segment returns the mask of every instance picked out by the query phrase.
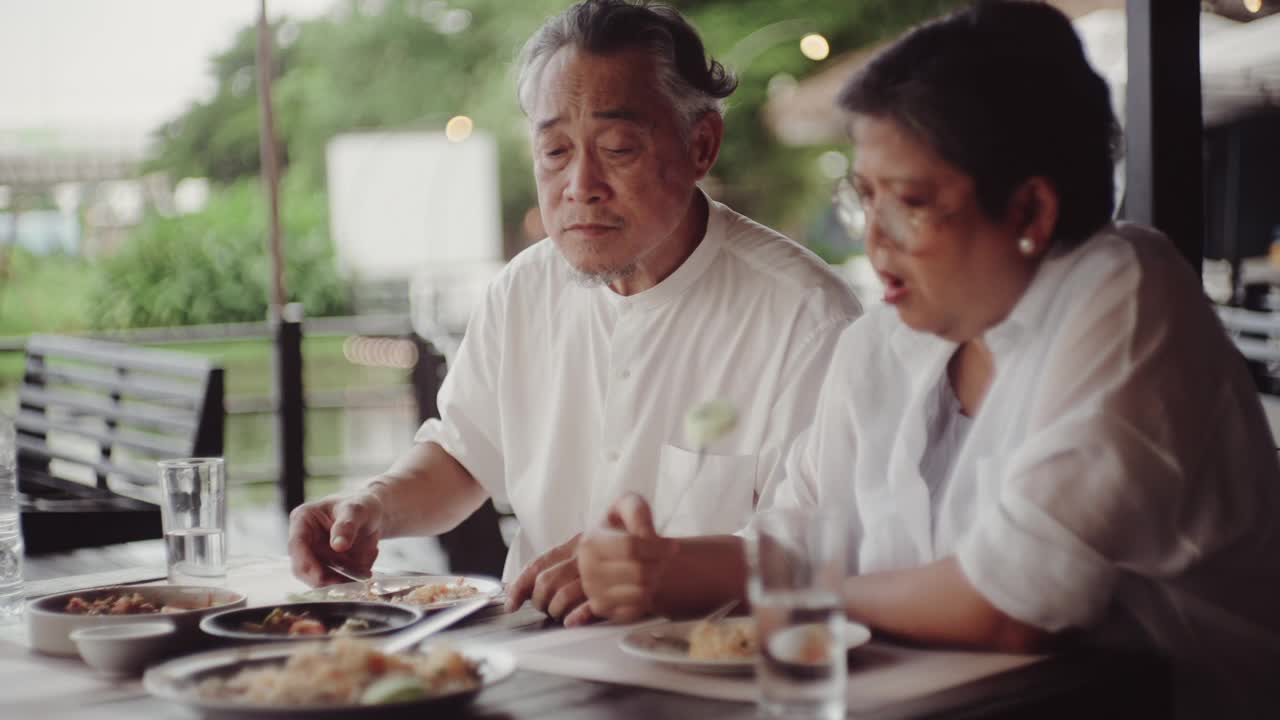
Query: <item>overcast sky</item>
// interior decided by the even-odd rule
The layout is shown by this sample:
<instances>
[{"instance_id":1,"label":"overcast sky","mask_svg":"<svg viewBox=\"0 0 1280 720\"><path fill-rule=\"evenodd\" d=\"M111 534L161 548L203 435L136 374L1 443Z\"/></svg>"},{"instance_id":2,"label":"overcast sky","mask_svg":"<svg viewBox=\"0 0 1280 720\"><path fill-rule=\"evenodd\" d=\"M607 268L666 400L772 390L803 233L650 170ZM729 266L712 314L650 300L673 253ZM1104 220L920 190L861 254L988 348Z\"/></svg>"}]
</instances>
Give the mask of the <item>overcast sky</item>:
<instances>
[{"instance_id":1,"label":"overcast sky","mask_svg":"<svg viewBox=\"0 0 1280 720\"><path fill-rule=\"evenodd\" d=\"M141 136L172 117L213 88L207 63L212 54L228 47L237 29L255 20L259 0L0 0L0 130L48 128L82 135L111 134ZM310 17L325 12L335 0L267 0L270 16Z\"/></svg>"}]
</instances>

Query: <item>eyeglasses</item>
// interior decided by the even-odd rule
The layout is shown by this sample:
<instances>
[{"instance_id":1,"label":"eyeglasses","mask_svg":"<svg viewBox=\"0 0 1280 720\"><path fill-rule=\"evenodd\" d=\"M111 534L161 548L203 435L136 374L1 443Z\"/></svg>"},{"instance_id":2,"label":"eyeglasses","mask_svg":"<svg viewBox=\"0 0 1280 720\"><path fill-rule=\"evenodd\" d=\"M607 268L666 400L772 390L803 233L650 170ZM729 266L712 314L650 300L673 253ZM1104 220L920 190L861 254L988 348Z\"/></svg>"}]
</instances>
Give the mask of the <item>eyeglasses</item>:
<instances>
[{"instance_id":1,"label":"eyeglasses","mask_svg":"<svg viewBox=\"0 0 1280 720\"><path fill-rule=\"evenodd\" d=\"M837 219L851 238L865 242L867 233L872 223L876 223L882 237L900 251L907 253L917 252L928 247L931 235L952 213L943 214L931 207L914 208L908 207L890 194L882 194L873 201L860 191L847 176L837 181L832 200Z\"/></svg>"}]
</instances>

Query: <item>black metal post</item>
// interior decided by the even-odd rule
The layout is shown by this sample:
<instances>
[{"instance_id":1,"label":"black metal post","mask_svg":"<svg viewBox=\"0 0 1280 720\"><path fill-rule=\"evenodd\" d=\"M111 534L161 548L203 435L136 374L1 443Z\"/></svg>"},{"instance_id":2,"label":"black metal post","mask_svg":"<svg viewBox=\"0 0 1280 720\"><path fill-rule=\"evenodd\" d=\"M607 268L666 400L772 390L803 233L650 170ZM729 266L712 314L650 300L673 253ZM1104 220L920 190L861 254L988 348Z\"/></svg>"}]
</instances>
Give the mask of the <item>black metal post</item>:
<instances>
[{"instance_id":1,"label":"black metal post","mask_svg":"<svg viewBox=\"0 0 1280 720\"><path fill-rule=\"evenodd\" d=\"M1195 0L1127 0L1128 79L1125 116L1126 194L1124 205L1126 219L1154 226L1167 234L1199 274L1204 240L1203 151L1199 49L1199 23L1200 3Z\"/></svg>"},{"instance_id":2,"label":"black metal post","mask_svg":"<svg viewBox=\"0 0 1280 720\"><path fill-rule=\"evenodd\" d=\"M292 303L285 306L279 321L274 321L276 406L278 423L276 437L279 450L280 493L282 506L286 514L305 501L305 401L303 389L302 323L304 311L301 303Z\"/></svg>"}]
</instances>

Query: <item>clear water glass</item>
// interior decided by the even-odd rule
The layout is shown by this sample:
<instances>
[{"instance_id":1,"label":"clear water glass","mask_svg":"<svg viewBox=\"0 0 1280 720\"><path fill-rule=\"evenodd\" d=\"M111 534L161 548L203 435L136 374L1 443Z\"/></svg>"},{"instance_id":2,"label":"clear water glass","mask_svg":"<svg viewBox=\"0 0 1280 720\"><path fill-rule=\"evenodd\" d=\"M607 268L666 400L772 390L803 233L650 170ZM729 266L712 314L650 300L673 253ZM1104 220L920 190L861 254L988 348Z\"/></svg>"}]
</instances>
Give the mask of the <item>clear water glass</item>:
<instances>
[{"instance_id":1,"label":"clear water glass","mask_svg":"<svg viewBox=\"0 0 1280 720\"><path fill-rule=\"evenodd\" d=\"M188 458L159 461L162 524L165 542L169 582L174 584L219 585L226 580L226 482L223 459L219 458Z\"/></svg>"},{"instance_id":2,"label":"clear water glass","mask_svg":"<svg viewBox=\"0 0 1280 720\"><path fill-rule=\"evenodd\" d=\"M17 489L15 428L11 419L0 414L0 625L15 623L21 621L24 607L23 565L24 549Z\"/></svg>"},{"instance_id":3,"label":"clear water glass","mask_svg":"<svg viewBox=\"0 0 1280 720\"><path fill-rule=\"evenodd\" d=\"M843 605L840 592L845 575L845 535L842 515L819 509L777 509L757 514L748 544L750 570L749 593L760 644L757 666L758 705L762 716L770 718L834 720L845 717L847 676Z\"/></svg>"}]
</instances>

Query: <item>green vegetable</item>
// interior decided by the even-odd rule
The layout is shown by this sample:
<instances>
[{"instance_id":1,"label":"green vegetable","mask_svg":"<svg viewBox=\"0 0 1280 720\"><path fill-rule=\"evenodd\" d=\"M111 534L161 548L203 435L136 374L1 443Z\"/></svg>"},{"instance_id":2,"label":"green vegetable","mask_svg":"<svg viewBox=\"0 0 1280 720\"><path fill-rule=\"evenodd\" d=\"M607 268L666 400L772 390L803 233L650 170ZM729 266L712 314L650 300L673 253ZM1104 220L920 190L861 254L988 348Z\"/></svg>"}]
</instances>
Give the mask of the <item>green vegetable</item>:
<instances>
[{"instance_id":1,"label":"green vegetable","mask_svg":"<svg viewBox=\"0 0 1280 720\"><path fill-rule=\"evenodd\" d=\"M694 450L702 450L716 440L730 432L736 425L736 409L726 400L712 400L694 407L686 414L684 423L685 437Z\"/></svg>"},{"instance_id":2,"label":"green vegetable","mask_svg":"<svg viewBox=\"0 0 1280 720\"><path fill-rule=\"evenodd\" d=\"M406 702L421 699L427 695L420 679L414 675L400 674L393 674L382 678L371 684L361 695L360 704L365 705L376 705Z\"/></svg>"}]
</instances>

